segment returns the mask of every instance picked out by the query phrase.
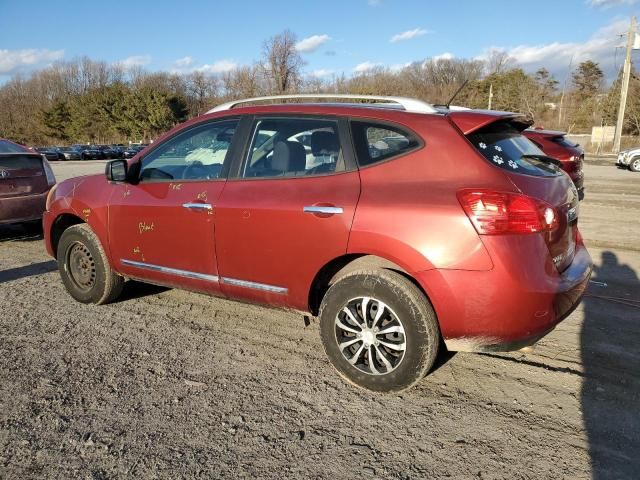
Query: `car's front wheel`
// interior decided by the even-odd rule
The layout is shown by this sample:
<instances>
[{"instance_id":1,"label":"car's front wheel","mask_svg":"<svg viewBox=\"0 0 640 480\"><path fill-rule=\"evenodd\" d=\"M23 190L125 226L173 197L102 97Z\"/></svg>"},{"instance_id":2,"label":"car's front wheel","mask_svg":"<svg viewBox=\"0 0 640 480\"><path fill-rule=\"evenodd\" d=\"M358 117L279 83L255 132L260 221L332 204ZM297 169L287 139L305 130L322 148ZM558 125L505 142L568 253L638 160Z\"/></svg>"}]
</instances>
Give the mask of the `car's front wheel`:
<instances>
[{"instance_id":1,"label":"car's front wheel","mask_svg":"<svg viewBox=\"0 0 640 480\"><path fill-rule=\"evenodd\" d=\"M352 272L341 278L331 286L324 297L320 310L320 326L323 345L330 361L342 376L355 385L369 390L383 392L396 392L410 388L429 372L436 358L440 341L439 328L434 310L424 293L409 280L396 271L378 270Z\"/></svg>"},{"instance_id":2,"label":"car's front wheel","mask_svg":"<svg viewBox=\"0 0 640 480\"><path fill-rule=\"evenodd\" d=\"M98 238L87 224L79 224L70 227L64 231L60 239L57 250L58 268L64 284L67 290L73 298L83 303L103 304L115 300L121 293L125 279L113 271Z\"/></svg>"},{"instance_id":3,"label":"car's front wheel","mask_svg":"<svg viewBox=\"0 0 640 480\"><path fill-rule=\"evenodd\" d=\"M639 156L632 159L629 164L629 169L634 172L640 172L640 156Z\"/></svg>"}]
</instances>

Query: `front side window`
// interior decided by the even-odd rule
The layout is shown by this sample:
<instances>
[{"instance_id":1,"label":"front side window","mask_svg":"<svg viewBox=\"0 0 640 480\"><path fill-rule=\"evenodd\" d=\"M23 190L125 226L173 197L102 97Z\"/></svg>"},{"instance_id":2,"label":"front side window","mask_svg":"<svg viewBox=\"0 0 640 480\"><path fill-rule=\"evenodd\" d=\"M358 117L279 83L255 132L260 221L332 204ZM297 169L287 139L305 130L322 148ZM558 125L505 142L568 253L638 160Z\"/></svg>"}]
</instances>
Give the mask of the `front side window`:
<instances>
[{"instance_id":1,"label":"front side window","mask_svg":"<svg viewBox=\"0 0 640 480\"><path fill-rule=\"evenodd\" d=\"M552 176L559 175L561 171L534 143L522 135L520 131L508 122L498 121L469 134L468 138L478 151L495 166L511 172L535 176Z\"/></svg>"},{"instance_id":2,"label":"front side window","mask_svg":"<svg viewBox=\"0 0 640 480\"><path fill-rule=\"evenodd\" d=\"M328 174L344 170L345 166L339 139L337 121L299 118L275 118L258 120L254 128L251 145L248 153L243 172L243 177L291 177Z\"/></svg>"},{"instance_id":3,"label":"front side window","mask_svg":"<svg viewBox=\"0 0 640 480\"><path fill-rule=\"evenodd\" d=\"M386 125L357 121L352 121L352 127L358 159L360 166L365 166L385 160L389 159L398 155L406 153L420 146L420 142L414 135L399 128Z\"/></svg>"},{"instance_id":4,"label":"front side window","mask_svg":"<svg viewBox=\"0 0 640 480\"><path fill-rule=\"evenodd\" d=\"M145 156L141 162L140 181L162 180L202 180L219 178L222 171L223 165L237 126L238 120L230 120L210 123L196 127L174 137Z\"/></svg>"}]
</instances>

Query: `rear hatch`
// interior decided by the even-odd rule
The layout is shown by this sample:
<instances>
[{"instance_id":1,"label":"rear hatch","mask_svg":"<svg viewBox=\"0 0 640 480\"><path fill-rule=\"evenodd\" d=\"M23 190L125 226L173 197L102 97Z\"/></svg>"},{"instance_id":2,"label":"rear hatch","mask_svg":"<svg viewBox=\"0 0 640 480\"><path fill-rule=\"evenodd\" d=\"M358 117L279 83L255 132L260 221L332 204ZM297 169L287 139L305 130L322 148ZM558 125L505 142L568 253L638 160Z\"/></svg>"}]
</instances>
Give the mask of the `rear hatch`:
<instances>
[{"instance_id":1,"label":"rear hatch","mask_svg":"<svg viewBox=\"0 0 640 480\"><path fill-rule=\"evenodd\" d=\"M45 193L49 187L41 155L29 153L9 153L7 154L0 154L0 199L5 198Z\"/></svg>"},{"instance_id":2,"label":"rear hatch","mask_svg":"<svg viewBox=\"0 0 640 480\"><path fill-rule=\"evenodd\" d=\"M549 227L538 234L543 234L551 256L558 271L563 272L573 261L578 231L577 225L578 215L578 194L572 180L562 169L559 162L546 156L538 147L521 134L522 130L528 126L526 120L516 114L499 116L495 115L491 123L485 118L479 121L476 129L470 126L467 113L464 133L479 153L493 166L502 170L518 190L525 196L536 200L542 215L549 214ZM547 210L547 206L551 207L554 216ZM489 114L478 114L483 118Z\"/></svg>"}]
</instances>

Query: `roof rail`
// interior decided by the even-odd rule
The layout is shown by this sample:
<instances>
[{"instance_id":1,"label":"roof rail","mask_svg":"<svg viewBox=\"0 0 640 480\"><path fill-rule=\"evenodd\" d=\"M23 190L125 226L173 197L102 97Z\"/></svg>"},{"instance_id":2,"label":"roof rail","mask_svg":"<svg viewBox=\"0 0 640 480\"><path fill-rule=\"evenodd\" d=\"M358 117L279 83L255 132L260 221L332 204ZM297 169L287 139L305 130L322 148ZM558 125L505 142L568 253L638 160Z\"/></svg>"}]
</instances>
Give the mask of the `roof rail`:
<instances>
[{"instance_id":1,"label":"roof rail","mask_svg":"<svg viewBox=\"0 0 640 480\"><path fill-rule=\"evenodd\" d=\"M399 104L405 110L409 112L424 113L435 113L439 112L430 104L416 99L402 97L390 96L361 95L347 94L288 94L284 95L267 96L236 100L219 105L208 111L207 113L229 110L241 104L262 101L293 99L345 99L360 100L379 101Z\"/></svg>"}]
</instances>

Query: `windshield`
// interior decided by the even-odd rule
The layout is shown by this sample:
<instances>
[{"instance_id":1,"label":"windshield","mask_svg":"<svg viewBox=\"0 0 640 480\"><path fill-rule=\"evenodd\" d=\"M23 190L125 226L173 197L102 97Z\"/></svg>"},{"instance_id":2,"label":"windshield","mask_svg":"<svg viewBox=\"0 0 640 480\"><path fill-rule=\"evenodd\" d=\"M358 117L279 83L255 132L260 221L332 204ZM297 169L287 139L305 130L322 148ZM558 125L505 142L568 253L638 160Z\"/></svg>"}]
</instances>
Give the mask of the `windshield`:
<instances>
[{"instance_id":1,"label":"windshield","mask_svg":"<svg viewBox=\"0 0 640 480\"><path fill-rule=\"evenodd\" d=\"M561 170L556 165L545 160L545 154L533 143L522 135L520 131L513 127L509 122L502 121L493 123L469 135L468 138L474 146L486 159L499 168L516 173L537 176L555 176L561 174Z\"/></svg>"}]
</instances>

